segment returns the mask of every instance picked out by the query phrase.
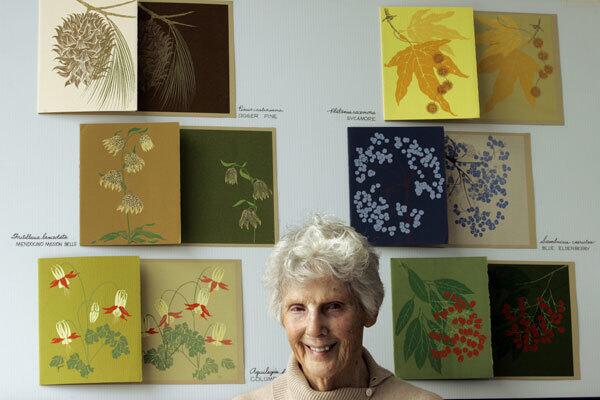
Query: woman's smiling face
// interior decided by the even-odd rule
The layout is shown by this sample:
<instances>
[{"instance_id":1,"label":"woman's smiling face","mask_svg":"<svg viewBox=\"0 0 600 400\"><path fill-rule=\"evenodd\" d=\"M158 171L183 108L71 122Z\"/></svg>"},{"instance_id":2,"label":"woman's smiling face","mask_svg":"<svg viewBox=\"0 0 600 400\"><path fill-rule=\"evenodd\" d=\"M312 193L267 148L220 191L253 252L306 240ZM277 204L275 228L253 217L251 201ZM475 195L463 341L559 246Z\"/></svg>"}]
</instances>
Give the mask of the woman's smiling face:
<instances>
[{"instance_id":1,"label":"woman's smiling face","mask_svg":"<svg viewBox=\"0 0 600 400\"><path fill-rule=\"evenodd\" d=\"M308 281L300 285L291 285L287 289L283 304L283 323L293 352L311 386L318 390L331 390L336 388L357 385L353 382L357 371L363 367L362 354L362 346L363 330L365 326L370 326L376 321L368 319L357 299L351 293L347 284L332 277Z\"/></svg>"}]
</instances>

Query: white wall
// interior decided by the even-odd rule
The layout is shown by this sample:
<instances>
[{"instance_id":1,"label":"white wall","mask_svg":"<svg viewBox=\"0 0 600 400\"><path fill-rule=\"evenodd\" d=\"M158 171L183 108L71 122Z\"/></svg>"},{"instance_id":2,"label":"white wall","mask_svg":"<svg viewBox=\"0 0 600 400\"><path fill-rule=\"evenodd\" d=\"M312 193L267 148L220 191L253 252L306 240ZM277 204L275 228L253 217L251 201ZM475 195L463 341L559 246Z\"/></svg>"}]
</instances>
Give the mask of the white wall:
<instances>
[{"instance_id":1,"label":"white wall","mask_svg":"<svg viewBox=\"0 0 600 400\"><path fill-rule=\"evenodd\" d=\"M0 133L0 250L4 257L0 271L0 399L61 398L112 399L195 398L227 399L259 384L202 386L110 385L39 387L38 382L37 287L36 258L94 255L139 255L145 258L239 258L243 260L246 364L247 381L251 367L284 369L290 351L281 328L265 314L265 295L259 280L269 249L184 247L109 248L17 248L12 233L63 233L78 241L78 127L79 123L138 121L178 121L184 125L276 126L281 227L300 222L307 213L317 211L334 214L348 220L346 119L325 112L332 107L377 111L376 125L383 124L381 99L378 6L385 3L373 0L235 0L234 5L238 105L250 107L279 107L285 111L275 120L172 118L112 116L52 116L36 114L37 3L33 0L3 0L0 27L0 107L2 118ZM473 1L397 1L384 4L411 5L420 4L472 6L479 10L557 13L559 17L561 56L566 124L562 127L461 124L445 124L454 130L513 132L531 132L532 140L538 240L549 234L567 240L600 240L600 213L597 199L600 194L600 176L598 114L600 110L600 27L600 3L596 1L523 0ZM572 260L576 262L582 375L581 381L427 381L419 384L448 398L562 396L600 396L600 321L598 285L600 245L594 244L588 252L528 250L412 249L382 249L382 276L388 292L377 325L367 330L365 344L383 366L393 370L392 328L389 257L482 255L492 259Z\"/></svg>"}]
</instances>

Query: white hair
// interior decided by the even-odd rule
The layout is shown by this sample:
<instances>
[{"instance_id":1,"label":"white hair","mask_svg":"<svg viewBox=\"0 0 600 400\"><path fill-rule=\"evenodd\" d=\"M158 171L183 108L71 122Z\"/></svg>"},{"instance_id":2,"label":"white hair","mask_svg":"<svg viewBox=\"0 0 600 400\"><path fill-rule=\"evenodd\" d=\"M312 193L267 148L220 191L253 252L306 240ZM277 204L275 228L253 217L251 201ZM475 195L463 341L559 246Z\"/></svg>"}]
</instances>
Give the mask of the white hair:
<instances>
[{"instance_id":1,"label":"white hair","mask_svg":"<svg viewBox=\"0 0 600 400\"><path fill-rule=\"evenodd\" d=\"M302 226L290 229L285 236L279 240L267 261L263 282L269 293L269 305L270 311L276 319L282 322L282 304L286 291L290 284L296 284L325 277L333 277L348 284L351 292L368 316L375 321L384 296L384 290L379 274L379 257L368 243L366 238L337 218L316 215Z\"/></svg>"}]
</instances>

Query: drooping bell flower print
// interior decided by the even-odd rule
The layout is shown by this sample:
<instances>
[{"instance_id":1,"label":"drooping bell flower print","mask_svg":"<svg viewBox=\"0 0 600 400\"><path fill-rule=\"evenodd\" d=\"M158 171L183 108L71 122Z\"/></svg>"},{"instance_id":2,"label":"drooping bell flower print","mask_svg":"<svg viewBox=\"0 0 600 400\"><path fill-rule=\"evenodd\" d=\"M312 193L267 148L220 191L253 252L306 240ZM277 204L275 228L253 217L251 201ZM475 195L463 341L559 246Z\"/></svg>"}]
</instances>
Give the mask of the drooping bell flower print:
<instances>
[{"instance_id":1,"label":"drooping bell flower print","mask_svg":"<svg viewBox=\"0 0 600 400\"><path fill-rule=\"evenodd\" d=\"M206 320L211 315L207 307L210 295L210 293L205 289L198 289L196 296L196 302L191 304L185 303L186 309L187 310L191 311L195 314L200 314L200 317Z\"/></svg>"}]
</instances>

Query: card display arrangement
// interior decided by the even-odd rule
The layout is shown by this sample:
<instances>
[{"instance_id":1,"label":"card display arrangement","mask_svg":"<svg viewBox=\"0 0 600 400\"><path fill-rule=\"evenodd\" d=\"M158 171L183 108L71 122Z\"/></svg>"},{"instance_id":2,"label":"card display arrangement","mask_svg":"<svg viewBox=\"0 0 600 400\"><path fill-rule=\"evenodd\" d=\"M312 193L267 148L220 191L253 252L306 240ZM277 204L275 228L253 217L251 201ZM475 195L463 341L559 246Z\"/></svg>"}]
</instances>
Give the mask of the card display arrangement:
<instances>
[{"instance_id":1,"label":"card display arrangement","mask_svg":"<svg viewBox=\"0 0 600 400\"><path fill-rule=\"evenodd\" d=\"M574 266L572 262L489 261L484 257L392 259L392 300L394 324L394 355L397 376L409 379L462 379L485 378L510 379L580 379L577 313Z\"/></svg>"}]
</instances>

